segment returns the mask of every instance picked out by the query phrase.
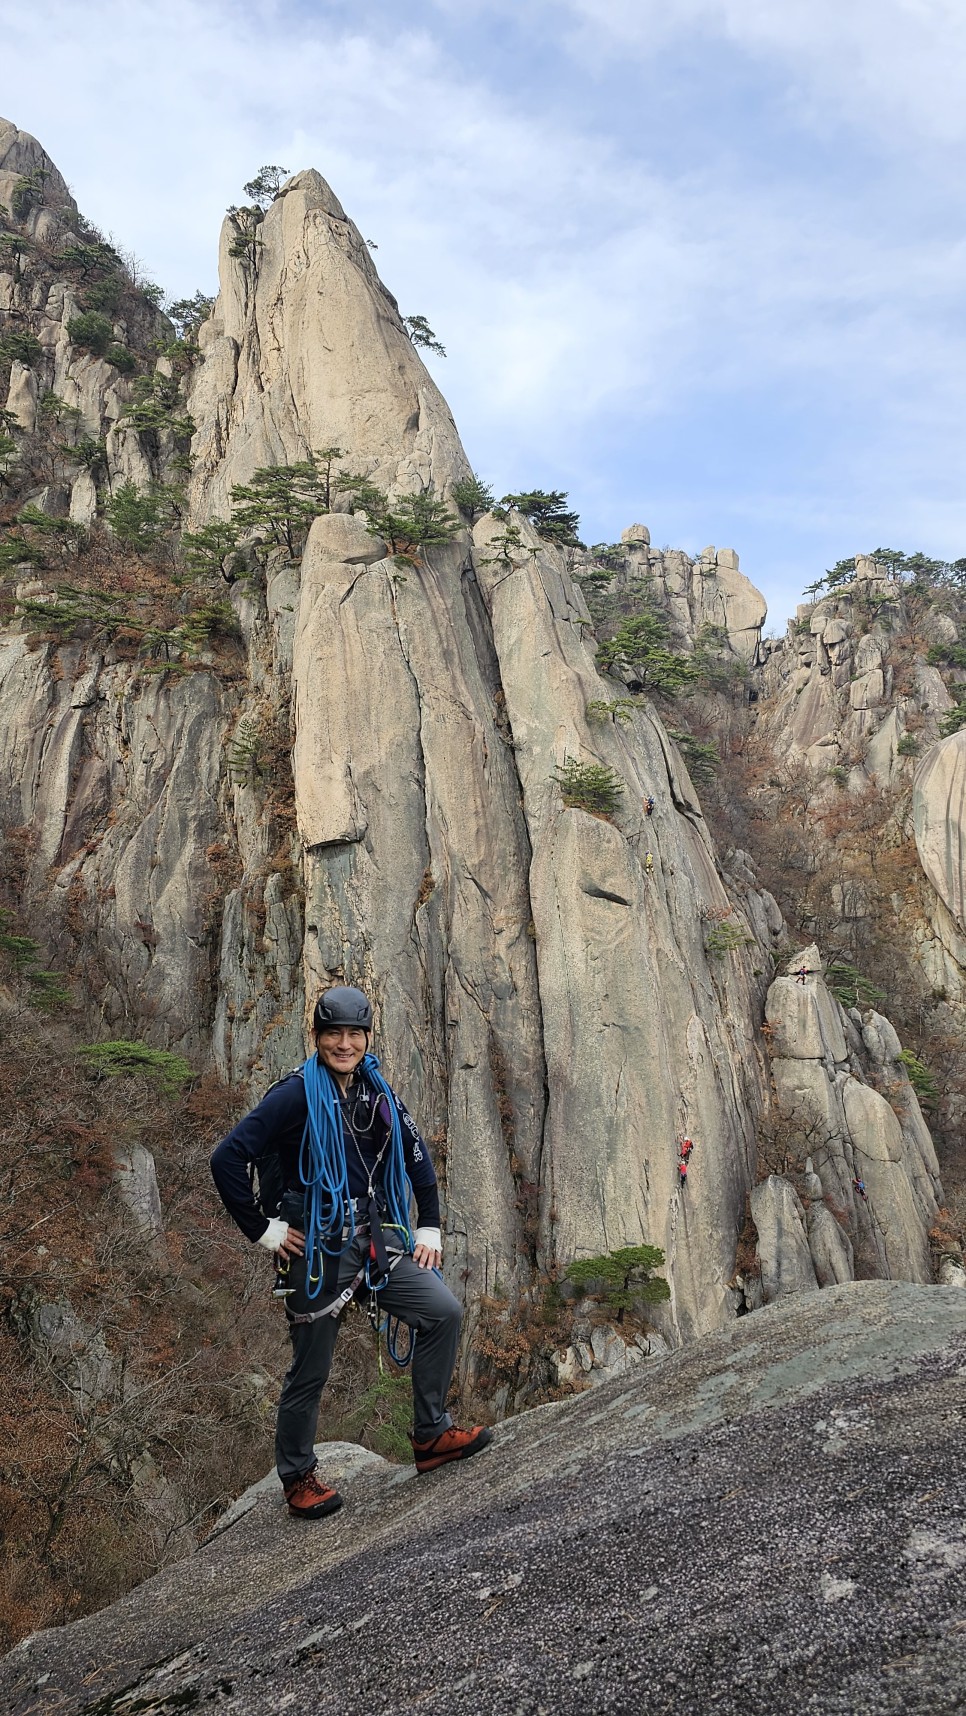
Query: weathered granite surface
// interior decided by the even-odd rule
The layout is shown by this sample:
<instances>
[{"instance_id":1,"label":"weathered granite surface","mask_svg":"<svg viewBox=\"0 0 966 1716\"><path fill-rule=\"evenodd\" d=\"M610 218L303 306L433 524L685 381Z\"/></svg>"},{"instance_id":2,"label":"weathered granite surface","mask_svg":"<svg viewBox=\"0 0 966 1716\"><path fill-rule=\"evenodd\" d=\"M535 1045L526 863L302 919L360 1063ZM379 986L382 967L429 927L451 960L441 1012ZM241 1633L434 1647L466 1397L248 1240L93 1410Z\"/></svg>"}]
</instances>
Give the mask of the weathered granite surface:
<instances>
[{"instance_id":1,"label":"weathered granite surface","mask_svg":"<svg viewBox=\"0 0 966 1716\"><path fill-rule=\"evenodd\" d=\"M527 1413L499 1428L494 1447L471 1463L423 1478L340 1444L324 1468L342 1481L347 1505L337 1518L314 1526L288 1519L273 1479L248 1494L209 1545L97 1616L26 1641L0 1664L0 1700L10 1716L165 1716L194 1707L243 1716L295 1709L329 1716L444 1708L452 1716L718 1711L727 1716L950 1716L966 1702L966 1642L960 1586L966 1559L966 1450L960 1427L966 1360L966 1297L954 1289L879 1282L843 1285L773 1306L662 1361L566 1402Z\"/></svg>"}]
</instances>

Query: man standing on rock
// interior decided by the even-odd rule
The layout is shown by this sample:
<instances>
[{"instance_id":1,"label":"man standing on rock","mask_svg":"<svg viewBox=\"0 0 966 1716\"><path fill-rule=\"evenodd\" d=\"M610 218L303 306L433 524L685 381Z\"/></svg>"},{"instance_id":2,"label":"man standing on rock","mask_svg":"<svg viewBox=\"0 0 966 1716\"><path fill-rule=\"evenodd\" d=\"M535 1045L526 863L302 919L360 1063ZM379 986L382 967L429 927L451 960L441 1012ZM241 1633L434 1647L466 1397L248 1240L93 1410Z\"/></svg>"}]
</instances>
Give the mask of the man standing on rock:
<instances>
[{"instance_id":1,"label":"man standing on rock","mask_svg":"<svg viewBox=\"0 0 966 1716\"><path fill-rule=\"evenodd\" d=\"M368 1052L373 1007L357 988L336 987L321 995L314 1012L315 1051L298 1070L281 1080L217 1147L211 1159L212 1174L225 1207L247 1237L278 1256L293 1355L278 1405L275 1459L291 1514L316 1520L341 1508L341 1497L317 1476L314 1443L321 1396L329 1372L341 1315L354 1294L367 1287L383 1310L413 1330L414 1460L420 1473L474 1454L490 1443L491 1431L479 1425L467 1431L454 1426L445 1406L456 1360L461 1309L442 1279L438 1187L429 1152L406 1108L380 1074L378 1058ZM277 1217L266 1216L255 1201L248 1170L254 1163L262 1186L274 1175L281 1191ZM409 1230L411 1194L419 1212L414 1236Z\"/></svg>"}]
</instances>

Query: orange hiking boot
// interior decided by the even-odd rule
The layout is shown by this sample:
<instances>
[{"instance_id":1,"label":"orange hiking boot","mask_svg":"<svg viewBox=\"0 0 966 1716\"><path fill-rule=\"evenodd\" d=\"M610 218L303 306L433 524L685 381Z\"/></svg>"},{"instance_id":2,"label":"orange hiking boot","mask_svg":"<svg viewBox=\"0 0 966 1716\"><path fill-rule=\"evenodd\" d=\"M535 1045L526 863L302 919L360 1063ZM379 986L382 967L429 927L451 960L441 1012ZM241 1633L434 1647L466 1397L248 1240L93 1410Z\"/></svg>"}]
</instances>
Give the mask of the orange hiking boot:
<instances>
[{"instance_id":1,"label":"orange hiking boot","mask_svg":"<svg viewBox=\"0 0 966 1716\"><path fill-rule=\"evenodd\" d=\"M429 1442L419 1442L410 1434L416 1468L419 1473L427 1472L443 1464L470 1457L487 1446L492 1441L492 1432L488 1427L478 1426L468 1429L462 1429L452 1426Z\"/></svg>"},{"instance_id":2,"label":"orange hiking boot","mask_svg":"<svg viewBox=\"0 0 966 1716\"><path fill-rule=\"evenodd\" d=\"M337 1492L324 1484L314 1468L301 1476L284 1483L284 1493L290 1513L296 1517L307 1519L317 1519L338 1511L342 1505L342 1498Z\"/></svg>"}]
</instances>

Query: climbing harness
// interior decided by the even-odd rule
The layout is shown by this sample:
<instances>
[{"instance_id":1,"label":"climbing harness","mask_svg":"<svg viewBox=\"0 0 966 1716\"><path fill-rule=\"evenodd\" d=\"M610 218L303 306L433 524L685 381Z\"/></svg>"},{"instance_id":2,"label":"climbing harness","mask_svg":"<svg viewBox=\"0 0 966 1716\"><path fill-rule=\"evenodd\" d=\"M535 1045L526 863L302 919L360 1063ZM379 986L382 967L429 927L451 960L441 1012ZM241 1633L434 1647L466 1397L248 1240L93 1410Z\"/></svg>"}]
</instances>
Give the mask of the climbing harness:
<instances>
[{"instance_id":1,"label":"climbing harness","mask_svg":"<svg viewBox=\"0 0 966 1716\"><path fill-rule=\"evenodd\" d=\"M388 1280L390 1267L383 1228L396 1229L403 1237L403 1253L413 1250L408 1216L412 1190L405 1168L401 1129L393 1093L379 1070L379 1059L366 1053L359 1068L378 1097L384 1098L389 1118L389 1135L371 1171L364 1162L356 1133L363 1130L358 1113L358 1096L349 1115L344 1113L333 1078L314 1054L305 1061L303 1071L308 1112L299 1155L299 1176L305 1191L306 1293L311 1300L336 1283L339 1261L355 1239L357 1210L370 1231L370 1255L365 1267L366 1284L373 1289L373 1264L378 1272L375 1291ZM343 1126L344 1118L368 1180L366 1199L355 1200L350 1196ZM378 1198L373 1177L384 1162Z\"/></svg>"}]
</instances>

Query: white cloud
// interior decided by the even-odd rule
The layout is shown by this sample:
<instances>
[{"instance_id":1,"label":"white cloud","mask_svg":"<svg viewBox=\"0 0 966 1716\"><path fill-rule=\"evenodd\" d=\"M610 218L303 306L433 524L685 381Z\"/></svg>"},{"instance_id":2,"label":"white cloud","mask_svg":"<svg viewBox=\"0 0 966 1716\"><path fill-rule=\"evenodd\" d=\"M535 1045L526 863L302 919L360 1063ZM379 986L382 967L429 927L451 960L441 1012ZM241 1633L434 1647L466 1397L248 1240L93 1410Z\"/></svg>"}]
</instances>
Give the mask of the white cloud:
<instances>
[{"instance_id":1,"label":"white cloud","mask_svg":"<svg viewBox=\"0 0 966 1716\"><path fill-rule=\"evenodd\" d=\"M756 532L760 551L782 534L807 540L810 520L850 529L886 501L938 549L966 543L966 512L951 496L966 447L959 421L965 353L958 308L966 278L953 168L933 147L966 122L948 93L966 58L966 13L944 0L498 0L428 0L409 6L235 4L228 1L43 0L5 24L9 117L36 133L71 182L83 211L116 234L175 295L212 286L220 216L261 162L319 167L377 251L375 261L406 312L426 313L451 355L435 366L475 463L502 486L567 486L595 514L589 534L615 535L650 492L674 517L647 519L662 540L714 507ZM737 55L750 86L771 101L767 144L756 125L715 127L714 81L721 54ZM864 154L810 167L787 142L805 118L812 132L857 130ZM655 435L672 415L692 456L673 485L650 477ZM900 134L935 157L924 196L890 155ZM741 444L741 486L715 489L715 427ZM640 101L609 95L613 73L638 56ZM779 417L788 400L807 421L808 458ZM949 540L931 542L920 525L931 500ZM530 32L531 59L523 58L512 30Z\"/></svg>"},{"instance_id":2,"label":"white cloud","mask_svg":"<svg viewBox=\"0 0 966 1716\"><path fill-rule=\"evenodd\" d=\"M649 59L679 39L708 34L772 63L813 106L813 118L830 117L876 134L881 140L907 146L911 135L945 144L966 138L966 106L962 100L966 67L966 10L959 0L551 0L551 11L568 11L577 27L571 42L578 53L594 51L606 59L630 51Z\"/></svg>"}]
</instances>

